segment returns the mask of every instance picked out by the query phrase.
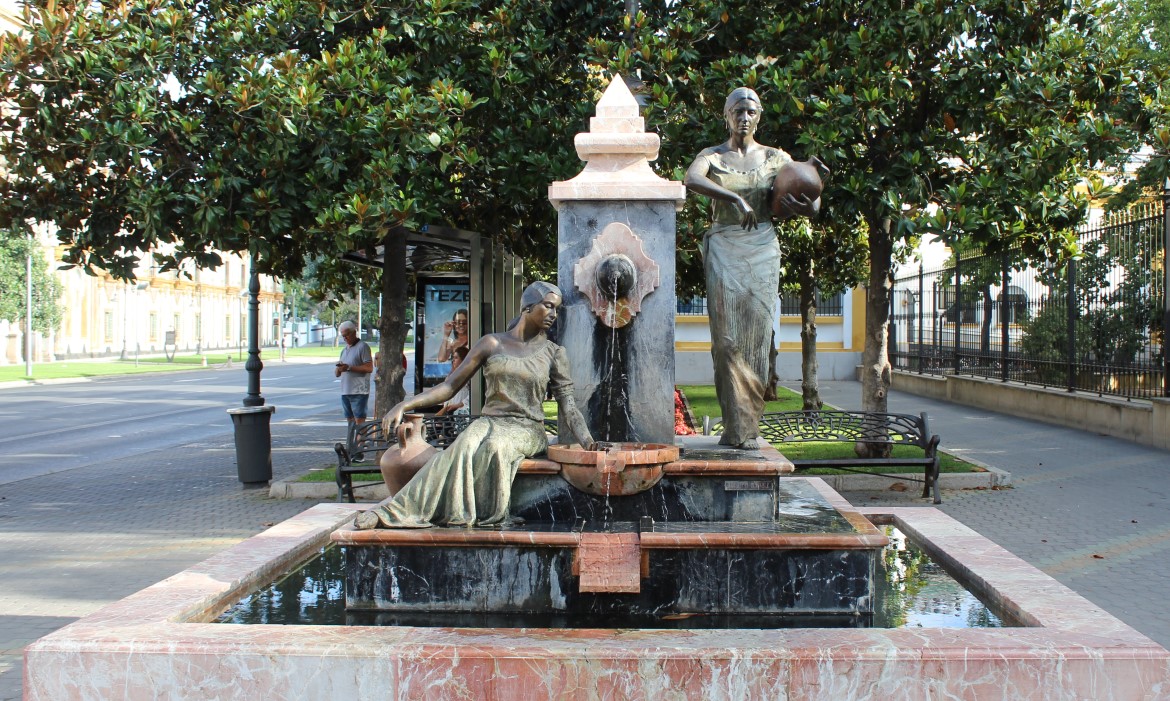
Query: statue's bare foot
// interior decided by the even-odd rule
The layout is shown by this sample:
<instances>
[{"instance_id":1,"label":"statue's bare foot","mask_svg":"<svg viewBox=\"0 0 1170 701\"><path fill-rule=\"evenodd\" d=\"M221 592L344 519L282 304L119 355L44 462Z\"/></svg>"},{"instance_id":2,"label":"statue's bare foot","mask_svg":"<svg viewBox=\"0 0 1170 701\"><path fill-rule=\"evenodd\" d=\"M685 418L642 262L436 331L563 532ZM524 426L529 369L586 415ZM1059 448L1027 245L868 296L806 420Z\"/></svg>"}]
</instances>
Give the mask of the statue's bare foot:
<instances>
[{"instance_id":1,"label":"statue's bare foot","mask_svg":"<svg viewBox=\"0 0 1170 701\"><path fill-rule=\"evenodd\" d=\"M377 514L373 511L366 511L358 514L354 522L354 528L357 530L367 530L376 529L380 524L380 520Z\"/></svg>"},{"instance_id":2,"label":"statue's bare foot","mask_svg":"<svg viewBox=\"0 0 1170 701\"><path fill-rule=\"evenodd\" d=\"M757 439L752 438L746 440L742 442L736 447L741 450L759 450L759 445Z\"/></svg>"}]
</instances>

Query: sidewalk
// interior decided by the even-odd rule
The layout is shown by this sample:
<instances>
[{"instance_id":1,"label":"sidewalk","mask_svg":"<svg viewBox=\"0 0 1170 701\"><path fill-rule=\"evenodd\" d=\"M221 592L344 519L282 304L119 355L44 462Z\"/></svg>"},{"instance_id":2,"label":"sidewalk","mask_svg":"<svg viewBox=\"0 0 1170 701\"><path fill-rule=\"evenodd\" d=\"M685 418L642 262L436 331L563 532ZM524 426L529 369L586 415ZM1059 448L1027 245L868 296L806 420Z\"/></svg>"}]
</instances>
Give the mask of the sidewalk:
<instances>
[{"instance_id":1,"label":"sidewalk","mask_svg":"<svg viewBox=\"0 0 1170 701\"><path fill-rule=\"evenodd\" d=\"M1170 579L1170 453L1118 439L892 391L888 404L890 411L906 413L928 412L932 431L940 435L942 450L1011 472L1012 489L948 491L945 473L941 478L944 504L937 507L1030 563L1163 646L1170 649L1170 612L1164 604L1166 584ZM930 505L912 489L905 492L842 492L856 505ZM861 384L857 382L824 382L820 384L823 401L843 409L861 409Z\"/></svg>"},{"instance_id":2,"label":"sidewalk","mask_svg":"<svg viewBox=\"0 0 1170 701\"><path fill-rule=\"evenodd\" d=\"M315 501L269 499L267 488L243 488L235 474L233 434L227 432L211 440L118 462L62 472L0 486L0 701L13 701L21 697L23 646L74 620L182 570L313 505ZM336 460L331 446L345 434L344 424L333 411L306 420L273 423L274 479L286 478Z\"/></svg>"},{"instance_id":3,"label":"sidewalk","mask_svg":"<svg viewBox=\"0 0 1170 701\"><path fill-rule=\"evenodd\" d=\"M213 440L98 467L59 473L0 487L0 701L21 698L21 649L31 641L101 607L171 575L310 506L315 501L270 499L266 489L245 489L237 482L231 433ZM894 392L889 403L891 411L928 414L945 450L1012 472L1012 490L952 490L942 476L943 503L940 508L1041 569L1164 646L1170 646L1170 614L1162 603L1170 572L1170 454L1122 441ZM332 412L298 422L274 424L274 479L286 478L333 460L332 445L345 431ZM932 506L913 490L843 493L857 505ZM860 408L860 383L828 382L821 384L824 400L842 408Z\"/></svg>"}]
</instances>

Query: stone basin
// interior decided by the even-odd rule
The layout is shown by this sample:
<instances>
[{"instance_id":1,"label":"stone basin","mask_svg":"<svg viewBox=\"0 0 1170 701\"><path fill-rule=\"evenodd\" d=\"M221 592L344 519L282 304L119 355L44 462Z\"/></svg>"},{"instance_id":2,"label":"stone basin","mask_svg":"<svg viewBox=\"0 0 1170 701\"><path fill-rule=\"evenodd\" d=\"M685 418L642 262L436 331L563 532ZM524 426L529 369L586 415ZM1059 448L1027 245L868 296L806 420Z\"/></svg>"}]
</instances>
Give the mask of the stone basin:
<instances>
[{"instance_id":1,"label":"stone basin","mask_svg":"<svg viewBox=\"0 0 1170 701\"><path fill-rule=\"evenodd\" d=\"M658 443L623 442L599 444L602 450L588 450L577 444L549 445L547 458L560 464L562 477L573 486L586 493L602 496L624 496L636 494L648 490L661 480L664 466L679 459L680 452L678 446Z\"/></svg>"}]
</instances>

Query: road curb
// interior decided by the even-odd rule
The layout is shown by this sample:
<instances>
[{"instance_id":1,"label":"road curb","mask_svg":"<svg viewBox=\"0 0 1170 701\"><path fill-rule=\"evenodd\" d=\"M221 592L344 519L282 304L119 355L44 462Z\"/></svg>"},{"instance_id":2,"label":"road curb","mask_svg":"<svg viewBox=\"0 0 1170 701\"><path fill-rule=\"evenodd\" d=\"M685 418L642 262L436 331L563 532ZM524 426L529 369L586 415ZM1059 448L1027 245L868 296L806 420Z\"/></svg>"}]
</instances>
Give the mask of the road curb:
<instances>
[{"instance_id":1,"label":"road curb","mask_svg":"<svg viewBox=\"0 0 1170 701\"><path fill-rule=\"evenodd\" d=\"M337 499L337 484L328 482L297 482L301 475L290 479L275 481L270 485L269 496L275 499L317 499L327 501L333 501ZM362 481L354 480L355 495L362 501L380 501L390 496L384 483L380 481Z\"/></svg>"}]
</instances>

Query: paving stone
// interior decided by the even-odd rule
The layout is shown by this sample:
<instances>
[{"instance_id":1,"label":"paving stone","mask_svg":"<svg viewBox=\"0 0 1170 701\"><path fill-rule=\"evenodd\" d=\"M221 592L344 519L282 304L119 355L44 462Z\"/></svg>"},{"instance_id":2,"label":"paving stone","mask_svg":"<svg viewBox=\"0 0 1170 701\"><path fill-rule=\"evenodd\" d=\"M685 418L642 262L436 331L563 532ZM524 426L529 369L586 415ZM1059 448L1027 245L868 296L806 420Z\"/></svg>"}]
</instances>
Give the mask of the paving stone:
<instances>
[{"instance_id":1,"label":"paving stone","mask_svg":"<svg viewBox=\"0 0 1170 701\"><path fill-rule=\"evenodd\" d=\"M246 489L237 482L230 434L177 448L0 486L0 701L14 701L21 697L21 647L67 623L179 571L310 506L312 501L270 499L264 489ZM1000 490L947 490L944 474L942 510L1036 566L1164 646L1170 646L1170 614L1164 606L1164 582L1170 580L1170 453L1106 437L895 392L889 399L890 410L908 413L927 411L945 450L1011 472L1013 488ZM274 424L274 479L287 478L334 461L332 446L345 429L330 413L296 424ZM844 493L856 505L933 506L912 489ZM825 401L842 408L860 408L861 386L854 382L826 382L820 384Z\"/></svg>"},{"instance_id":2,"label":"paving stone","mask_svg":"<svg viewBox=\"0 0 1170 701\"><path fill-rule=\"evenodd\" d=\"M1170 456L1168 452L1109 437L894 391L889 396L890 411L917 414L926 410L943 450L1011 472L1012 489L948 491L942 476L943 503L939 508L1032 564L1165 647L1170 647L1170 621L1158 586L1170 577ZM823 401L843 409L861 408L861 384L854 382L821 382ZM844 493L853 504L930 505L911 491L893 500L889 494Z\"/></svg>"},{"instance_id":3,"label":"paving stone","mask_svg":"<svg viewBox=\"0 0 1170 701\"><path fill-rule=\"evenodd\" d=\"M315 501L269 499L267 489L245 488L237 480L230 432L217 439L0 486L0 701L21 698L22 647L68 623L184 569L311 506ZM335 461L332 446L345 431L344 424L326 415L299 423L273 424L274 479L287 478Z\"/></svg>"}]
</instances>

